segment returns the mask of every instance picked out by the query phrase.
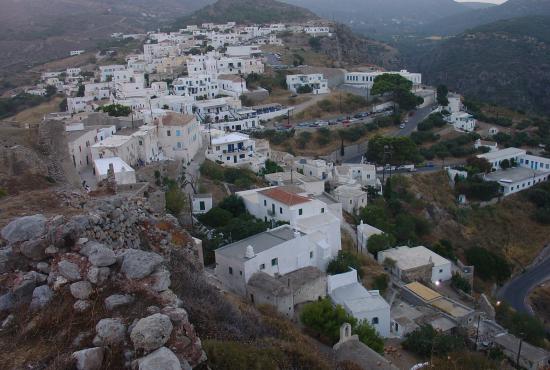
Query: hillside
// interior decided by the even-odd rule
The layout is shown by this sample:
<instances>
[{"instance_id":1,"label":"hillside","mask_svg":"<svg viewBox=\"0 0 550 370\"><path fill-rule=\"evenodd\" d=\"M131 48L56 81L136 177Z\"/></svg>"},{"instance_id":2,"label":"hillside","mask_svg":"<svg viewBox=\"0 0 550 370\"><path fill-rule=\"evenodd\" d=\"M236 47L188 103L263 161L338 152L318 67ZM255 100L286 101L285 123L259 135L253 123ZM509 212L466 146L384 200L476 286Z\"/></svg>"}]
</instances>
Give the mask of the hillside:
<instances>
[{"instance_id":1,"label":"hillside","mask_svg":"<svg viewBox=\"0 0 550 370\"><path fill-rule=\"evenodd\" d=\"M550 15L550 0L510 0L498 6L495 6L484 9L478 9L469 11L464 13L451 15L434 21L423 26L420 31L427 34L448 35L454 35L462 32L468 29L492 22L518 17L531 16L539 16Z\"/></svg>"},{"instance_id":2,"label":"hillside","mask_svg":"<svg viewBox=\"0 0 550 370\"><path fill-rule=\"evenodd\" d=\"M550 81L550 17L537 17L513 18L472 29L459 35L425 48L423 52L408 53L407 61L426 76L427 82L433 84L446 84L451 89L485 101L518 109L548 114L550 110L548 103L550 92L548 88Z\"/></svg>"},{"instance_id":3,"label":"hillside","mask_svg":"<svg viewBox=\"0 0 550 370\"><path fill-rule=\"evenodd\" d=\"M188 16L183 17L177 20L177 25L194 24L199 24L207 22L222 23L233 21L239 24L269 23L276 22L300 22L319 18L315 14L308 10L303 8L287 4L274 0L220 0L199 10Z\"/></svg>"},{"instance_id":4,"label":"hillside","mask_svg":"<svg viewBox=\"0 0 550 370\"><path fill-rule=\"evenodd\" d=\"M384 34L389 35L413 31L419 26L433 20L465 12L472 8L452 0L342 0L336 4L330 0L283 0L286 2L304 7L313 11L323 17L346 24L355 30L368 34Z\"/></svg>"},{"instance_id":5,"label":"hillside","mask_svg":"<svg viewBox=\"0 0 550 370\"><path fill-rule=\"evenodd\" d=\"M3 75L51 60L68 56L69 50L94 48L99 41L108 38L112 32L143 32L158 26L167 21L197 9L206 4L209 0L162 0L155 2L155 6L144 0L123 0L112 2L101 0L0 0L0 49L0 71Z\"/></svg>"}]
</instances>

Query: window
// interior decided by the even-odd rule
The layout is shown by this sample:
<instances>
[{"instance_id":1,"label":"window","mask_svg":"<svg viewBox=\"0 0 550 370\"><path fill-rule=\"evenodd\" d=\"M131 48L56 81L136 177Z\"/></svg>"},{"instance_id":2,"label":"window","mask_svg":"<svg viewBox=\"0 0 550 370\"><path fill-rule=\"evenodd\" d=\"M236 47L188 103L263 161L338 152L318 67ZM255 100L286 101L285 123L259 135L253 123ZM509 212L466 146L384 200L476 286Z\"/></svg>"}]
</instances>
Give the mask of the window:
<instances>
[{"instance_id":1,"label":"window","mask_svg":"<svg viewBox=\"0 0 550 370\"><path fill-rule=\"evenodd\" d=\"M259 268L260 270L264 270L265 268L265 264L260 264Z\"/></svg>"},{"instance_id":2,"label":"window","mask_svg":"<svg viewBox=\"0 0 550 370\"><path fill-rule=\"evenodd\" d=\"M278 264L278 258L273 258L271 261L271 265L273 266L277 266Z\"/></svg>"},{"instance_id":3,"label":"window","mask_svg":"<svg viewBox=\"0 0 550 370\"><path fill-rule=\"evenodd\" d=\"M169 130L167 130L167 136L171 136L171 131Z\"/></svg>"},{"instance_id":4,"label":"window","mask_svg":"<svg viewBox=\"0 0 550 370\"><path fill-rule=\"evenodd\" d=\"M321 208L321 213L324 213L325 211L325 209L323 208Z\"/></svg>"},{"instance_id":5,"label":"window","mask_svg":"<svg viewBox=\"0 0 550 370\"><path fill-rule=\"evenodd\" d=\"M443 273L443 269L439 269L439 273Z\"/></svg>"},{"instance_id":6,"label":"window","mask_svg":"<svg viewBox=\"0 0 550 370\"><path fill-rule=\"evenodd\" d=\"M379 321L378 317L373 317L375 318L372 318L371 323L372 325L376 325L380 322Z\"/></svg>"},{"instance_id":7,"label":"window","mask_svg":"<svg viewBox=\"0 0 550 370\"><path fill-rule=\"evenodd\" d=\"M281 206L280 209L280 214L283 214L283 210Z\"/></svg>"},{"instance_id":8,"label":"window","mask_svg":"<svg viewBox=\"0 0 550 370\"><path fill-rule=\"evenodd\" d=\"M264 198L264 206L267 206L267 202Z\"/></svg>"},{"instance_id":9,"label":"window","mask_svg":"<svg viewBox=\"0 0 550 370\"><path fill-rule=\"evenodd\" d=\"M314 255L314 252L312 251L311 250L309 254L310 258L311 259L312 259Z\"/></svg>"},{"instance_id":10,"label":"window","mask_svg":"<svg viewBox=\"0 0 550 370\"><path fill-rule=\"evenodd\" d=\"M232 267L229 267L229 274L233 275L231 274L233 274L233 270Z\"/></svg>"},{"instance_id":11,"label":"window","mask_svg":"<svg viewBox=\"0 0 550 370\"><path fill-rule=\"evenodd\" d=\"M204 201L200 201L199 205L199 209L202 211L206 210L205 209L205 203Z\"/></svg>"},{"instance_id":12,"label":"window","mask_svg":"<svg viewBox=\"0 0 550 370\"><path fill-rule=\"evenodd\" d=\"M181 136L181 130L176 130L176 136Z\"/></svg>"},{"instance_id":13,"label":"window","mask_svg":"<svg viewBox=\"0 0 550 370\"><path fill-rule=\"evenodd\" d=\"M177 148L180 149L182 148L182 143L181 142L177 142Z\"/></svg>"},{"instance_id":14,"label":"window","mask_svg":"<svg viewBox=\"0 0 550 370\"><path fill-rule=\"evenodd\" d=\"M303 215L303 209L299 209L299 215Z\"/></svg>"},{"instance_id":15,"label":"window","mask_svg":"<svg viewBox=\"0 0 550 370\"><path fill-rule=\"evenodd\" d=\"M242 271L240 269L239 273L241 277L242 275Z\"/></svg>"}]
</instances>

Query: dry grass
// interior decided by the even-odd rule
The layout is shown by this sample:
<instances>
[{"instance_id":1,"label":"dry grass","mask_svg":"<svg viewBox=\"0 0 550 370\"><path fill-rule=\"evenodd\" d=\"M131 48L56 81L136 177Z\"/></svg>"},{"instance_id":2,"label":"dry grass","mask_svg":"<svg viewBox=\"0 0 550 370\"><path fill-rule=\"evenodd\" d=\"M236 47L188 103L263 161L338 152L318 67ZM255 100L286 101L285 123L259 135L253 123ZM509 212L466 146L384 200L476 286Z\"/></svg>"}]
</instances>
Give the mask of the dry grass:
<instances>
[{"instance_id":1,"label":"dry grass","mask_svg":"<svg viewBox=\"0 0 550 370\"><path fill-rule=\"evenodd\" d=\"M526 200L521 193L507 197L497 204L481 208L477 206L458 208L446 174L442 172L430 174L419 174L410 178L411 190L413 194L419 194L425 205L424 215L428 215L433 227L432 233L426 241L434 242L440 239L449 239L457 249L457 254L461 256L461 250L473 246L480 246L502 254L517 267L528 265L550 240L548 228L534 221L531 216L534 211L534 206Z\"/></svg>"},{"instance_id":2,"label":"dry grass","mask_svg":"<svg viewBox=\"0 0 550 370\"><path fill-rule=\"evenodd\" d=\"M545 282L547 283L542 284L534 290L529 297L529 301L536 313L536 315L548 328L550 325L550 310L547 308L550 307L550 282Z\"/></svg>"},{"instance_id":3,"label":"dry grass","mask_svg":"<svg viewBox=\"0 0 550 370\"><path fill-rule=\"evenodd\" d=\"M46 114L55 112L59 112L59 105L63 99L63 98L57 96L49 101L36 106L31 108L26 109L13 116L8 119L10 121L14 121L24 123L40 123Z\"/></svg>"}]
</instances>

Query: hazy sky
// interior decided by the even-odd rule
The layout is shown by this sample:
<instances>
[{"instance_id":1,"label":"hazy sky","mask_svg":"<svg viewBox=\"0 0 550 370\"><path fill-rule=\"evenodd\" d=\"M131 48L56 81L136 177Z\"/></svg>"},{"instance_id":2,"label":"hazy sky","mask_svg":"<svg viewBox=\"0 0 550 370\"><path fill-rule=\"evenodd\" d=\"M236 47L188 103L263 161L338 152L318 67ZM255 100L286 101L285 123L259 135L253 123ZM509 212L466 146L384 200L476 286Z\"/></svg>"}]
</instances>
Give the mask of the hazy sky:
<instances>
[{"instance_id":1,"label":"hazy sky","mask_svg":"<svg viewBox=\"0 0 550 370\"><path fill-rule=\"evenodd\" d=\"M501 4L505 2L507 0L456 0L454 1L461 2L481 2L490 3Z\"/></svg>"}]
</instances>

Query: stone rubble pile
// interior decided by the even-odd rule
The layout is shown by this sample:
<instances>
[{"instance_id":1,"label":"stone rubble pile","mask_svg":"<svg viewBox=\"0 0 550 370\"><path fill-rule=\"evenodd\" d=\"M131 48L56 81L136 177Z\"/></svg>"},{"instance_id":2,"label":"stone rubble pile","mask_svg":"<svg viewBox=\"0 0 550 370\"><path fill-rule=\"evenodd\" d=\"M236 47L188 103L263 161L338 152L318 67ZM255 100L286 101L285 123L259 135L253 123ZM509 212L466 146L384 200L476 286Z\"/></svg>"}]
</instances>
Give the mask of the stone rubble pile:
<instances>
[{"instance_id":1,"label":"stone rubble pile","mask_svg":"<svg viewBox=\"0 0 550 370\"><path fill-rule=\"evenodd\" d=\"M78 370L93 370L102 368L107 352L114 349L123 351L126 368L144 370L168 370L191 369L206 361L206 356L181 301L171 289L170 273L166 267L172 234L167 227L157 228L159 220L153 217L141 205L124 203L116 200L104 204L94 212L69 218L58 216L48 219L41 215L23 217L13 220L0 231L0 272L9 284L0 288L0 330L5 330L14 324L16 310L27 308L33 312L55 307L64 294L70 294L74 311L86 316L99 296L106 296L101 303L107 316L95 323L95 333L81 333L72 340L75 347L72 357ZM148 307L142 317L125 317L125 309L137 304L145 295L156 303ZM161 222L175 228L174 220L168 218ZM132 286L130 290L120 289L125 286ZM147 250L142 250L145 239ZM195 254L189 251L190 259ZM87 334L92 340L86 341Z\"/></svg>"}]
</instances>

